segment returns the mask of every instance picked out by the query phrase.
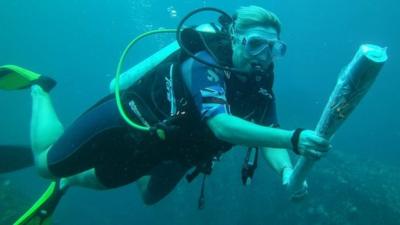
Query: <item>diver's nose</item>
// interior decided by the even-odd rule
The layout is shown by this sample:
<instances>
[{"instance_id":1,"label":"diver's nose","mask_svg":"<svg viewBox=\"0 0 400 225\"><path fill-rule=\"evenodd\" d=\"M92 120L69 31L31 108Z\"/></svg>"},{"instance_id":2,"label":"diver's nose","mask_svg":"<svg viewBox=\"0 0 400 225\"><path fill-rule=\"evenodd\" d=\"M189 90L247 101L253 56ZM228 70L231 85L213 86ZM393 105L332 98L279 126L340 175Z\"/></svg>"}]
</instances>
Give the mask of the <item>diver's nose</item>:
<instances>
[{"instance_id":1,"label":"diver's nose","mask_svg":"<svg viewBox=\"0 0 400 225\"><path fill-rule=\"evenodd\" d=\"M271 51L267 48L265 49L256 56L257 60L261 61L262 62L268 62L272 61L272 56Z\"/></svg>"},{"instance_id":2,"label":"diver's nose","mask_svg":"<svg viewBox=\"0 0 400 225\"><path fill-rule=\"evenodd\" d=\"M265 53L265 49L263 52L259 54L257 58L262 61L266 61L268 57L266 51Z\"/></svg>"},{"instance_id":3,"label":"diver's nose","mask_svg":"<svg viewBox=\"0 0 400 225\"><path fill-rule=\"evenodd\" d=\"M272 62L272 56L271 51L267 50L269 49L265 49L256 56L257 61L261 64L268 64Z\"/></svg>"}]
</instances>

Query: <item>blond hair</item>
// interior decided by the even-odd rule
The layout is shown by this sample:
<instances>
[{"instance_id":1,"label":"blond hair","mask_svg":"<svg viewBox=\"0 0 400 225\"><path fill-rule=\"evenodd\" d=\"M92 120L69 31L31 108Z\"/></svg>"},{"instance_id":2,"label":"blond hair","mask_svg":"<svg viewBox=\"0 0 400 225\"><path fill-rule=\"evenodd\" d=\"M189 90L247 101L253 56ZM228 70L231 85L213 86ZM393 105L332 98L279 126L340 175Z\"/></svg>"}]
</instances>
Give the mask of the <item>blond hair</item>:
<instances>
[{"instance_id":1,"label":"blond hair","mask_svg":"<svg viewBox=\"0 0 400 225\"><path fill-rule=\"evenodd\" d=\"M255 5L251 5L249 6L239 8L234 16L235 21L233 29L240 32L242 30L257 26L273 27L277 32L279 36L281 29L281 24L279 18L274 13L263 8Z\"/></svg>"}]
</instances>

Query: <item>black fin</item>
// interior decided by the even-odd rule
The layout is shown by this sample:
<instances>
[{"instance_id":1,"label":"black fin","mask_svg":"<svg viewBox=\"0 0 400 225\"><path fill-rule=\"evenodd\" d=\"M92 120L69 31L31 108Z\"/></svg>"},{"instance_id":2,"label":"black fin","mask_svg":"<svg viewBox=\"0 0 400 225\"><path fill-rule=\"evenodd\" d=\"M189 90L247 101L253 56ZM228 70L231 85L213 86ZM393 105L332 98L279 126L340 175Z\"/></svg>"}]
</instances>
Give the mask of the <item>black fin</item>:
<instances>
[{"instance_id":1,"label":"black fin","mask_svg":"<svg viewBox=\"0 0 400 225\"><path fill-rule=\"evenodd\" d=\"M34 165L34 161L33 156L31 150L31 148L26 146L18 146L0 145L0 173L12 172L13 171L33 166Z\"/></svg>"}]
</instances>

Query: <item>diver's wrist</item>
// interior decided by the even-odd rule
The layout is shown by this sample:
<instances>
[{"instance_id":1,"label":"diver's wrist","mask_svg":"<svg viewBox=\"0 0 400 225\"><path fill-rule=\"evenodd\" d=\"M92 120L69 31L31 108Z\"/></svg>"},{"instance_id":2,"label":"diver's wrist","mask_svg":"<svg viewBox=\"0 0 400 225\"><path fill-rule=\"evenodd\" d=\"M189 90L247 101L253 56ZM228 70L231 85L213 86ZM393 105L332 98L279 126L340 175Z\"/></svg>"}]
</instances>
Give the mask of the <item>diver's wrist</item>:
<instances>
[{"instance_id":1,"label":"diver's wrist","mask_svg":"<svg viewBox=\"0 0 400 225\"><path fill-rule=\"evenodd\" d=\"M269 146L272 147L286 149L292 149L292 144L291 139L293 135L293 131L286 130L277 128L273 128L276 133L275 134L276 139L279 142L275 144L277 145L275 146Z\"/></svg>"},{"instance_id":2,"label":"diver's wrist","mask_svg":"<svg viewBox=\"0 0 400 225\"><path fill-rule=\"evenodd\" d=\"M294 131L289 131L287 130L285 134L284 141L284 146L282 148L288 149L292 149L292 139Z\"/></svg>"}]
</instances>

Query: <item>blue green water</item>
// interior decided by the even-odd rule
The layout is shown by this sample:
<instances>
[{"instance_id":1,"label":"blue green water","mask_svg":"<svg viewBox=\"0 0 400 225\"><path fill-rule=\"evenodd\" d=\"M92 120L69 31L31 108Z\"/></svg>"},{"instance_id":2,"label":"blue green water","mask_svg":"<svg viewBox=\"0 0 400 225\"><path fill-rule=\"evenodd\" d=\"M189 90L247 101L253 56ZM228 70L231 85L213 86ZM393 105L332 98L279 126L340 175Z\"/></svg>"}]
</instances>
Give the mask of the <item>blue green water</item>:
<instances>
[{"instance_id":1,"label":"blue green water","mask_svg":"<svg viewBox=\"0 0 400 225\"><path fill-rule=\"evenodd\" d=\"M83 111L101 97L108 94L108 85L114 74L118 58L126 44L141 32L160 27L174 28L185 14L196 7L215 6L231 13L239 6L253 4L272 10L280 17L283 25L282 39L288 44L288 55L277 62L275 87L278 113L282 127L292 129L299 127L314 128L341 69L347 64L361 43L372 43L388 47L389 59L369 93L335 136L333 142L335 151L344 156L351 155L352 163L345 164L349 174L356 177L368 187L374 186L373 179L365 175L368 170L366 162L373 161L382 166L398 169L400 129L400 96L398 92L400 68L399 63L400 41L398 2L393 0L319 1L314 0L300 1L236 1L232 4L225 1L130 0L112 1L65 1L1 0L0 5L0 64L16 64L50 76L57 80L58 86L51 92L55 107L63 124L68 125ZM176 190L160 203L152 207L143 206L134 185L106 192L97 192L81 189L71 190L60 205L55 216L55 224L97 224L101 225L114 224L205 224L209 225L234 224L242 225L275 224L278 211L285 209L295 212L302 212L300 208L321 211L311 200L295 205L287 201L278 179L262 161L254 183L250 188L243 188L240 183L240 174L243 152L230 152L217 166L207 185L206 209L202 211L195 209L200 187L199 179L191 184L182 182ZM0 144L28 144L31 101L29 91L0 92ZM9 174L4 177L17 187L16 192L23 192L25 197L35 199L48 183L36 175L33 168ZM131 65L170 41L172 36L159 36L136 47L129 59ZM310 199L319 199L323 206L326 192L320 190L321 180L328 188L337 185L337 180L316 175L310 178ZM328 224L320 221L335 221L329 218L311 217L309 224ZM327 163L331 158L327 157L316 169L321 169L328 165L331 170L344 169ZM366 214L351 219L351 224L369 224L362 219L372 215ZM214 18L211 13L197 18L193 22L204 23ZM304 225L304 218L294 213L286 221L297 221ZM369 195L354 196L354 204L366 205L362 201ZM383 188L374 197L383 201L387 197ZM386 224L396 224L392 217L383 216L382 220L387 219ZM360 186L351 182L345 186L351 188ZM376 180L382 180L386 174L378 174ZM371 189L366 188L358 192L367 193ZM400 218L400 214L393 213L394 217Z\"/></svg>"}]
</instances>

